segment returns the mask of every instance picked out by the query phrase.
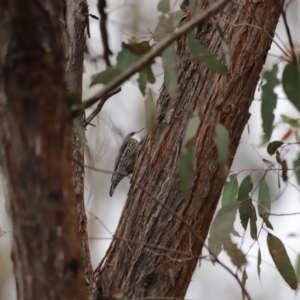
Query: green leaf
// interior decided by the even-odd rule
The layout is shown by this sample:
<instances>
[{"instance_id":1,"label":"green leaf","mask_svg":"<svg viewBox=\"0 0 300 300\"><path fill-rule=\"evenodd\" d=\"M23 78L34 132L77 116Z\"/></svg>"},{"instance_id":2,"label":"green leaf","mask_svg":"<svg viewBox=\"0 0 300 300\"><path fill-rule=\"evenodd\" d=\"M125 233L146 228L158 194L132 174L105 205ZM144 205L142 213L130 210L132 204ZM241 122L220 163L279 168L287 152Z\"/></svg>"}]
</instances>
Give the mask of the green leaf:
<instances>
[{"instance_id":1,"label":"green leaf","mask_svg":"<svg viewBox=\"0 0 300 300\"><path fill-rule=\"evenodd\" d=\"M145 77L145 76L140 73L138 78L137 80L138 86L143 96L147 95L146 94L147 81Z\"/></svg>"},{"instance_id":2,"label":"green leaf","mask_svg":"<svg viewBox=\"0 0 300 300\"><path fill-rule=\"evenodd\" d=\"M195 37L195 35L194 31L190 31L187 35L187 41L188 47L195 59L196 59L200 62L204 63L211 71L224 75L228 72L226 66L216 59L216 57L207 51L204 46L203 47Z\"/></svg>"},{"instance_id":3,"label":"green leaf","mask_svg":"<svg viewBox=\"0 0 300 300\"><path fill-rule=\"evenodd\" d=\"M234 225L235 217L236 213L240 203L231 203L221 207L218 211L212 223L210 230L210 236L208 240L208 244L209 248L217 257L220 252L222 248L222 244L225 242L231 243L230 235L234 230L233 223Z\"/></svg>"},{"instance_id":4,"label":"green leaf","mask_svg":"<svg viewBox=\"0 0 300 300\"><path fill-rule=\"evenodd\" d=\"M255 208L251 202L250 217L250 233L251 237L253 240L257 240L257 224L256 226L257 217Z\"/></svg>"},{"instance_id":5,"label":"green leaf","mask_svg":"<svg viewBox=\"0 0 300 300\"><path fill-rule=\"evenodd\" d=\"M201 121L199 116L197 116L190 118L190 120L188 122L185 133L183 139L182 146L185 147L188 142L193 138L195 138L197 131L199 127Z\"/></svg>"},{"instance_id":6,"label":"green leaf","mask_svg":"<svg viewBox=\"0 0 300 300\"><path fill-rule=\"evenodd\" d=\"M300 126L299 119L294 119L287 116L283 114L281 114L282 123L283 122L289 124L291 127L296 128L300 128Z\"/></svg>"},{"instance_id":7,"label":"green leaf","mask_svg":"<svg viewBox=\"0 0 300 300\"><path fill-rule=\"evenodd\" d=\"M263 159L263 162L269 167L274 167L274 163L266 159Z\"/></svg>"},{"instance_id":8,"label":"green leaf","mask_svg":"<svg viewBox=\"0 0 300 300\"><path fill-rule=\"evenodd\" d=\"M176 27L180 21L183 13L182 10L178 10L178 11L173 12L171 16L171 19L174 27Z\"/></svg>"},{"instance_id":9,"label":"green leaf","mask_svg":"<svg viewBox=\"0 0 300 300\"><path fill-rule=\"evenodd\" d=\"M82 104L81 97L80 95L72 93L67 93L66 96L66 100L71 109L76 109L80 108Z\"/></svg>"},{"instance_id":10,"label":"green leaf","mask_svg":"<svg viewBox=\"0 0 300 300\"><path fill-rule=\"evenodd\" d=\"M296 290L298 285L296 275L283 243L275 236L269 233L268 234L267 239L267 243L270 254L274 262L274 263L283 279L284 279L293 290Z\"/></svg>"},{"instance_id":11,"label":"green leaf","mask_svg":"<svg viewBox=\"0 0 300 300\"><path fill-rule=\"evenodd\" d=\"M189 147L185 149L185 152L181 157L179 161L179 170L181 186L183 193L183 194L186 199L189 195L192 179L193 160L194 152L194 147L195 143L193 141L193 143L189 145Z\"/></svg>"},{"instance_id":12,"label":"green leaf","mask_svg":"<svg viewBox=\"0 0 300 300\"><path fill-rule=\"evenodd\" d=\"M155 81L155 77L150 66L146 66L145 68L140 71L139 76L137 80L138 84L138 86L140 90L144 97L146 95L146 91L147 83L148 82L153 84Z\"/></svg>"},{"instance_id":13,"label":"green leaf","mask_svg":"<svg viewBox=\"0 0 300 300\"><path fill-rule=\"evenodd\" d=\"M298 255L295 268L297 281L299 282L300 278L300 255Z\"/></svg>"},{"instance_id":14,"label":"green leaf","mask_svg":"<svg viewBox=\"0 0 300 300\"><path fill-rule=\"evenodd\" d=\"M210 236L208 240L208 245L210 250L217 256L221 252L222 246L227 253L230 257L233 264L239 268L247 262L245 256L241 250L231 241L230 234L235 232L233 225L235 220L235 216L240 203L229 203L229 204L222 206L217 213L215 218L211 226L210 232Z\"/></svg>"},{"instance_id":15,"label":"green leaf","mask_svg":"<svg viewBox=\"0 0 300 300\"><path fill-rule=\"evenodd\" d=\"M229 239L228 239L223 242L223 247L231 259L231 262L239 269L244 265L248 263L244 254L235 243L234 243Z\"/></svg>"},{"instance_id":16,"label":"green leaf","mask_svg":"<svg viewBox=\"0 0 300 300\"><path fill-rule=\"evenodd\" d=\"M268 219L264 219L264 221L267 227L268 228L272 230L274 230L273 226L272 225Z\"/></svg>"},{"instance_id":17,"label":"green leaf","mask_svg":"<svg viewBox=\"0 0 300 300\"><path fill-rule=\"evenodd\" d=\"M245 267L242 275L242 285L245 287L247 279L248 279L248 275L247 274L246 269ZM242 290L242 299L244 300L246 295L245 294Z\"/></svg>"},{"instance_id":18,"label":"green leaf","mask_svg":"<svg viewBox=\"0 0 300 300\"><path fill-rule=\"evenodd\" d=\"M300 78L299 71L297 65L291 62L285 66L282 77L282 82L283 88L288 98L295 107L300 111Z\"/></svg>"},{"instance_id":19,"label":"green leaf","mask_svg":"<svg viewBox=\"0 0 300 300\"><path fill-rule=\"evenodd\" d=\"M150 45L148 41L143 41L139 43L135 42L127 43L122 42L122 49L118 56L119 56L120 62L124 63L123 62L122 59L122 55L128 55L128 51L127 51L128 49L130 53L135 55L137 56L136 59L139 59L140 56L142 56L151 50L152 46Z\"/></svg>"},{"instance_id":20,"label":"green leaf","mask_svg":"<svg viewBox=\"0 0 300 300\"><path fill-rule=\"evenodd\" d=\"M275 87L280 83L277 77L278 66L276 63L273 67L271 71L265 71L263 77L264 78L266 82L265 83L262 87L262 99L261 108L262 124L263 130L267 140L271 139L272 129L273 131L274 114L273 112L276 107L277 101L277 95L274 91Z\"/></svg>"},{"instance_id":21,"label":"green leaf","mask_svg":"<svg viewBox=\"0 0 300 300\"><path fill-rule=\"evenodd\" d=\"M282 162L279 151L277 149L275 152L276 155L275 156L277 162L281 165L282 165Z\"/></svg>"},{"instance_id":22,"label":"green leaf","mask_svg":"<svg viewBox=\"0 0 300 300\"><path fill-rule=\"evenodd\" d=\"M238 201L242 201L248 199L249 199L249 195L252 190L253 186L252 180L250 174L243 179L243 180L240 186L238 193Z\"/></svg>"},{"instance_id":23,"label":"green leaf","mask_svg":"<svg viewBox=\"0 0 300 300\"><path fill-rule=\"evenodd\" d=\"M117 58L117 62L116 67L120 69L125 70L130 67L139 60L145 54L152 49L151 48L151 47L149 43L150 42L144 41L140 43L132 43L130 44L122 43L122 48L120 52L118 53Z\"/></svg>"},{"instance_id":24,"label":"green leaf","mask_svg":"<svg viewBox=\"0 0 300 300\"><path fill-rule=\"evenodd\" d=\"M145 122L145 126L147 130L150 134L153 137L156 131L157 127L156 113L156 109L153 94L150 88L146 97L145 104L145 118L146 118Z\"/></svg>"},{"instance_id":25,"label":"green leaf","mask_svg":"<svg viewBox=\"0 0 300 300\"><path fill-rule=\"evenodd\" d=\"M136 54L128 49L123 47L122 46L122 50L118 53L117 58L117 63L116 65L119 69L124 70L125 70L130 67L139 60L141 56Z\"/></svg>"},{"instance_id":26,"label":"green leaf","mask_svg":"<svg viewBox=\"0 0 300 300\"><path fill-rule=\"evenodd\" d=\"M168 13L170 9L170 1L168 0L160 0L157 5L157 10L163 13Z\"/></svg>"},{"instance_id":27,"label":"green leaf","mask_svg":"<svg viewBox=\"0 0 300 300\"><path fill-rule=\"evenodd\" d=\"M222 202L222 206L232 202L236 202L237 201L238 187L237 175L235 174L233 174L229 176L229 181L226 182L223 191Z\"/></svg>"},{"instance_id":28,"label":"green leaf","mask_svg":"<svg viewBox=\"0 0 300 300\"><path fill-rule=\"evenodd\" d=\"M101 72L94 76L90 85L91 86L98 84L106 84L116 77L120 74L122 73L122 69L121 69L117 67L110 67L104 71Z\"/></svg>"},{"instance_id":29,"label":"green leaf","mask_svg":"<svg viewBox=\"0 0 300 300\"><path fill-rule=\"evenodd\" d=\"M217 146L218 150L219 164L222 166L224 166L228 164L229 152L229 137L228 132L224 125L217 123L215 128L217 137Z\"/></svg>"},{"instance_id":30,"label":"green leaf","mask_svg":"<svg viewBox=\"0 0 300 300\"><path fill-rule=\"evenodd\" d=\"M178 70L176 52L175 47L175 43L173 43L162 53L162 57L164 69L164 75L165 73L164 81L167 89L172 99L176 94L177 84L177 74Z\"/></svg>"},{"instance_id":31,"label":"green leaf","mask_svg":"<svg viewBox=\"0 0 300 300\"><path fill-rule=\"evenodd\" d=\"M297 181L297 182L300 186L300 153L299 151L297 158L294 160L293 165L295 169L295 173Z\"/></svg>"},{"instance_id":32,"label":"green leaf","mask_svg":"<svg viewBox=\"0 0 300 300\"><path fill-rule=\"evenodd\" d=\"M241 222L242 225L245 230L247 229L248 222L250 218L251 214L251 199L247 199L242 202L239 210L240 214L240 218Z\"/></svg>"},{"instance_id":33,"label":"green leaf","mask_svg":"<svg viewBox=\"0 0 300 300\"><path fill-rule=\"evenodd\" d=\"M231 233L232 235L237 237L241 237L241 235L236 231L234 227L233 226Z\"/></svg>"},{"instance_id":34,"label":"green leaf","mask_svg":"<svg viewBox=\"0 0 300 300\"><path fill-rule=\"evenodd\" d=\"M241 223L244 229L246 230L251 213L251 208L252 202L251 204L251 199L249 199L249 195L252 190L253 186L252 180L250 175L246 176L248 177L245 177L240 186L238 194L238 199L241 203L239 211L240 213L240 217Z\"/></svg>"},{"instance_id":35,"label":"green leaf","mask_svg":"<svg viewBox=\"0 0 300 300\"><path fill-rule=\"evenodd\" d=\"M216 215L212 223L210 231L210 236L222 241L230 237L230 233L232 232L233 228L233 224L235 220L235 216L238 209L240 205L240 203L230 203L221 207L216 214Z\"/></svg>"},{"instance_id":36,"label":"green leaf","mask_svg":"<svg viewBox=\"0 0 300 300\"><path fill-rule=\"evenodd\" d=\"M116 67L110 67L103 71L97 74L93 79L90 86L97 84L106 84L124 71L130 67L135 63L140 60L142 56L152 49L148 41L144 41L139 43L122 43L122 47L121 51L117 54L117 62ZM143 95L145 95L147 82L151 83L155 83L155 77L152 71L151 66L154 62L152 61L144 67L139 73L139 77L137 80L140 89Z\"/></svg>"},{"instance_id":37,"label":"green leaf","mask_svg":"<svg viewBox=\"0 0 300 300\"><path fill-rule=\"evenodd\" d=\"M258 276L260 279L261 270L260 265L261 267L261 253L260 248L258 248L258 252L257 263L257 270Z\"/></svg>"},{"instance_id":38,"label":"green leaf","mask_svg":"<svg viewBox=\"0 0 300 300\"><path fill-rule=\"evenodd\" d=\"M295 140L299 143L300 143L300 139L299 132L297 131L295 131Z\"/></svg>"},{"instance_id":39,"label":"green leaf","mask_svg":"<svg viewBox=\"0 0 300 300\"><path fill-rule=\"evenodd\" d=\"M262 215L264 220L269 218L269 215L265 213L269 213L271 209L271 202L269 188L266 182L265 183L265 179L262 179L260 183L258 195L258 212L261 217Z\"/></svg>"},{"instance_id":40,"label":"green leaf","mask_svg":"<svg viewBox=\"0 0 300 300\"><path fill-rule=\"evenodd\" d=\"M274 142L270 142L267 147L267 151L270 155L274 155L274 154L279 147L283 145L283 142L279 141L272 141Z\"/></svg>"},{"instance_id":41,"label":"green leaf","mask_svg":"<svg viewBox=\"0 0 300 300\"><path fill-rule=\"evenodd\" d=\"M154 33L153 37L156 42L162 41L161 40L174 31L174 27L172 19L166 17L162 15L158 18L159 20L154 32Z\"/></svg>"},{"instance_id":42,"label":"green leaf","mask_svg":"<svg viewBox=\"0 0 300 300\"><path fill-rule=\"evenodd\" d=\"M222 242L220 240L216 239L215 238L210 236L208 239L208 246L210 251L217 257L219 255L222 250ZM215 260L213 256L210 257L210 258L213 264L214 264Z\"/></svg>"}]
</instances>

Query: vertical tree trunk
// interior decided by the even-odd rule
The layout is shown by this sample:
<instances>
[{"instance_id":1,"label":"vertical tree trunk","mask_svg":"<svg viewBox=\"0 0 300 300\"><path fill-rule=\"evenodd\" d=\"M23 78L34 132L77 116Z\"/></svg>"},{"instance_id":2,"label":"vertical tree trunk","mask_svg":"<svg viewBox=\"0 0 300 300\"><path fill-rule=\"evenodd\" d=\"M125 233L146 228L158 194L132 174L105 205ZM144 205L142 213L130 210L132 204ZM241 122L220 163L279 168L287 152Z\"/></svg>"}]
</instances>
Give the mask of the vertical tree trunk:
<instances>
[{"instance_id":1,"label":"vertical tree trunk","mask_svg":"<svg viewBox=\"0 0 300 300\"><path fill-rule=\"evenodd\" d=\"M192 57L187 47L185 37L181 37L177 42L178 65L179 69L177 95L176 99L171 99L164 87L158 100L158 128L152 140L148 139L139 156L128 197L113 241L109 247L104 265L97 268L96 272L99 297L107 297L119 289L124 290L124 296L136 298L149 297L184 297L197 263L197 258L201 253L203 243L192 234L186 226L155 201L153 197L158 199L181 215L184 220L192 226L205 241L226 177L220 176L215 138L215 125L220 122L228 129L230 140L230 166L237 149L241 135L250 115L249 110L262 67L271 44L280 13L280 11L273 0L266 0L257 4L249 3L254 1L231 1L216 17L223 29L229 48L230 63L229 72L224 80L220 75L214 74ZM190 196L184 199L180 188L178 176L178 161L180 156L182 141L187 123L194 111L199 105L203 115L197 134L194 159L193 179L191 185ZM223 51L220 35L210 21L198 26L197 39L212 53L221 58ZM209 1L203 0L203 7L207 7ZM133 183L138 182L148 193ZM191 255L187 256L175 251L183 251ZM155 245L153 249L149 244ZM280 5L285 1L281 0ZM247 6L242 5L247 2Z\"/></svg>"},{"instance_id":2,"label":"vertical tree trunk","mask_svg":"<svg viewBox=\"0 0 300 300\"><path fill-rule=\"evenodd\" d=\"M0 0L0 85L0 114L1 124L0 128L3 164L8 182L10 206L13 228L13 258L17 287L18 299L85 299L84 277L77 231L78 225L74 203L74 190L72 181L71 148L71 114L66 100L65 57L63 52L61 27L59 21L59 15L63 8L62 1L57 0L37 2L32 0Z\"/></svg>"},{"instance_id":3,"label":"vertical tree trunk","mask_svg":"<svg viewBox=\"0 0 300 300\"><path fill-rule=\"evenodd\" d=\"M65 0L64 15L64 22L63 27L65 31L64 40L66 61L66 74L67 92L78 96L82 101L82 80L83 68L84 50L86 42L85 35L86 22L88 21L88 9L86 0L75 1L71 0ZM81 245L81 251L86 280L88 289L87 292L87 298L91 297L93 282L93 271L90 256L87 232L87 219L85 211L84 200L84 151L81 139L75 125L72 128L72 156L73 160L72 164L73 170L73 179L75 190L76 211L78 218L79 230L78 232ZM82 115L75 120L77 123L77 128L82 125L83 117Z\"/></svg>"}]
</instances>

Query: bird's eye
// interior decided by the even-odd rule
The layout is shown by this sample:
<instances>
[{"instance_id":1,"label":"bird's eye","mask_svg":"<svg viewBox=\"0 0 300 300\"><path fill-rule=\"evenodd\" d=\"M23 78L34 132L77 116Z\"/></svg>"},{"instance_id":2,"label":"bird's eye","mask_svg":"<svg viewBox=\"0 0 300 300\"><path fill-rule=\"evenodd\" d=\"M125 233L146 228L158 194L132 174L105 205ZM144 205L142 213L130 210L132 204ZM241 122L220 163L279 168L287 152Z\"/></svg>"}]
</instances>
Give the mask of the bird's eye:
<instances>
[{"instance_id":1,"label":"bird's eye","mask_svg":"<svg viewBox=\"0 0 300 300\"><path fill-rule=\"evenodd\" d=\"M130 136L131 134L131 136L135 134L135 132L131 132Z\"/></svg>"}]
</instances>

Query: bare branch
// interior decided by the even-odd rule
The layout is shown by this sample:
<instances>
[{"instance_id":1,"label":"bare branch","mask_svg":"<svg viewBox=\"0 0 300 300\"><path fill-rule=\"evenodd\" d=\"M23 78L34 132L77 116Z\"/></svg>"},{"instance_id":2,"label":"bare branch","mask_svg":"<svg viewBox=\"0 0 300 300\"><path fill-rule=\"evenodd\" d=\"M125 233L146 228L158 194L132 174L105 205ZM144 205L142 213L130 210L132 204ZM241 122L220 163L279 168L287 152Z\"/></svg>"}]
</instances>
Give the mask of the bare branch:
<instances>
[{"instance_id":1,"label":"bare branch","mask_svg":"<svg viewBox=\"0 0 300 300\"><path fill-rule=\"evenodd\" d=\"M121 91L121 87L118 88L110 92L105 96L103 97L99 103L94 111L90 114L88 118L85 119L83 123L83 127L86 128L97 114L99 113L106 102L109 98L118 93Z\"/></svg>"},{"instance_id":2,"label":"bare branch","mask_svg":"<svg viewBox=\"0 0 300 300\"><path fill-rule=\"evenodd\" d=\"M100 29L104 52L103 55L104 60L108 68L111 64L109 56L113 54L109 47L107 30L106 26L107 16L105 9L107 5L106 0L98 0L98 7L99 13L101 17L100 24Z\"/></svg>"}]
</instances>

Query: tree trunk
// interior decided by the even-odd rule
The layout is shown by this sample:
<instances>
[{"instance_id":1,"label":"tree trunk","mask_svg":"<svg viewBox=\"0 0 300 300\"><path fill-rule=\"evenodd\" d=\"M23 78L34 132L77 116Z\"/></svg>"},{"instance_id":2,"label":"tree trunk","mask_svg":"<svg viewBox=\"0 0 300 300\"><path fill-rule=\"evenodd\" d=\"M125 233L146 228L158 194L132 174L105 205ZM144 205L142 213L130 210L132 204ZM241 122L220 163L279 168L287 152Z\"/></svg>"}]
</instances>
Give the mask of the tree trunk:
<instances>
[{"instance_id":1,"label":"tree trunk","mask_svg":"<svg viewBox=\"0 0 300 300\"><path fill-rule=\"evenodd\" d=\"M164 86L158 100L158 127L153 139L148 138L139 156L135 169L129 194L115 236L107 252L104 265L100 264L96 271L99 298L112 296L116 290L124 292L124 297L140 298L145 297L184 297L194 271L211 223L226 178L220 172L216 143L215 126L219 122L228 129L230 141L230 166L237 149L244 128L250 116L249 110L262 67L264 63L274 35L280 12L274 0L265 0L261 3L241 5L249 1L231 1L216 18L222 27L228 45L231 66L225 80L219 75L213 73L193 58L186 45L186 37L181 37L177 42L177 52L179 72L178 77L177 98L171 99ZM180 188L178 172L178 161L181 154L181 146L186 126L195 109L199 106L203 113L201 123L197 131L193 170L193 177L189 197L184 198ZM220 58L223 52L220 35L210 21L198 26L197 38L210 52ZM174 210L197 231L203 241L197 239L185 225L155 201L153 196ZM190 256L183 255L180 251L188 252ZM204 0L203 7L207 7L208 1ZM145 190L133 183L138 182ZM283 5L284 0L279 0L278 4Z\"/></svg>"},{"instance_id":2,"label":"tree trunk","mask_svg":"<svg viewBox=\"0 0 300 300\"><path fill-rule=\"evenodd\" d=\"M66 76L67 92L77 96L82 102L82 78L83 70L84 50L86 42L85 35L86 22L88 21L88 9L86 0L75 1L71 0L65 0L64 14L63 17L64 21L63 28L65 33L64 38L66 62ZM72 128L72 156L73 160L72 164L73 170L73 181L75 189L75 202L78 219L79 228L78 232L81 246L82 261L84 266L85 276L87 283L87 299L91 298L93 283L93 272L90 255L87 231L87 220L84 203L84 151L78 128L83 124L83 116L79 116L75 121L77 124L77 130L75 124Z\"/></svg>"},{"instance_id":3,"label":"tree trunk","mask_svg":"<svg viewBox=\"0 0 300 300\"><path fill-rule=\"evenodd\" d=\"M1 47L0 58L1 67L0 108L1 125L0 129L2 148L3 167L8 184L13 233L13 261L19 299L85 299L85 283L77 231L78 225L74 203L74 189L72 181L71 132L72 123L70 110L66 102L65 58L61 41L62 35L59 16L63 9L62 1L47 0L37 3L31 0L0 0L0 43Z\"/></svg>"}]
</instances>

